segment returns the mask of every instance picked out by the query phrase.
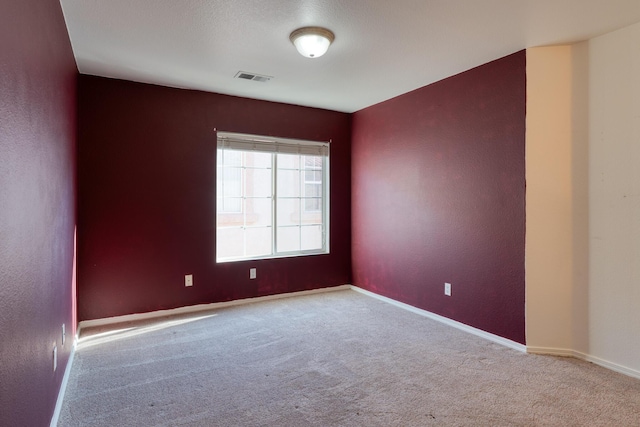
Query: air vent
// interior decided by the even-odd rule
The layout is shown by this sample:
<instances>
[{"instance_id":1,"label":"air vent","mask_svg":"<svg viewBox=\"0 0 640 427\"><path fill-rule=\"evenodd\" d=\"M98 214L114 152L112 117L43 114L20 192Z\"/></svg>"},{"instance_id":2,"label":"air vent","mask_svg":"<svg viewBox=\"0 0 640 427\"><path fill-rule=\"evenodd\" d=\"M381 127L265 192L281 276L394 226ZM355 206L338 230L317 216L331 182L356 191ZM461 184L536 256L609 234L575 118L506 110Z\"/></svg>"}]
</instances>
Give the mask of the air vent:
<instances>
[{"instance_id":1,"label":"air vent","mask_svg":"<svg viewBox=\"0 0 640 427\"><path fill-rule=\"evenodd\" d=\"M236 78L255 81L260 82L267 82L273 78L273 77L270 76L260 75L257 74L240 71L235 75L235 79Z\"/></svg>"}]
</instances>

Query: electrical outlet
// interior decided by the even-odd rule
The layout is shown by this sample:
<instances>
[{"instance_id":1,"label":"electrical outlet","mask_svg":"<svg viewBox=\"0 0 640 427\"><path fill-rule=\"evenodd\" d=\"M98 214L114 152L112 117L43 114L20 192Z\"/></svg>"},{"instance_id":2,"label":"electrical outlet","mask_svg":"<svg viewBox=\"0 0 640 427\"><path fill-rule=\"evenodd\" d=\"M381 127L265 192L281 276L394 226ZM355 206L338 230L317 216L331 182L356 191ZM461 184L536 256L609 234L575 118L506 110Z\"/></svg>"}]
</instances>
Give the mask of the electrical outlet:
<instances>
[{"instance_id":1,"label":"electrical outlet","mask_svg":"<svg viewBox=\"0 0 640 427\"><path fill-rule=\"evenodd\" d=\"M187 275L185 275L185 287L189 287L193 286L193 275L191 274Z\"/></svg>"},{"instance_id":2,"label":"electrical outlet","mask_svg":"<svg viewBox=\"0 0 640 427\"><path fill-rule=\"evenodd\" d=\"M250 271L250 279L256 279L257 274L256 273L256 268L251 268Z\"/></svg>"},{"instance_id":3,"label":"electrical outlet","mask_svg":"<svg viewBox=\"0 0 640 427\"><path fill-rule=\"evenodd\" d=\"M62 327L62 338L61 342L62 346L64 346L66 339L65 325L63 322Z\"/></svg>"},{"instance_id":4,"label":"electrical outlet","mask_svg":"<svg viewBox=\"0 0 640 427\"><path fill-rule=\"evenodd\" d=\"M57 368L57 345L54 344L53 351L53 371L55 372Z\"/></svg>"},{"instance_id":5,"label":"electrical outlet","mask_svg":"<svg viewBox=\"0 0 640 427\"><path fill-rule=\"evenodd\" d=\"M445 283L444 286L444 294L447 296L451 296L451 283Z\"/></svg>"}]
</instances>

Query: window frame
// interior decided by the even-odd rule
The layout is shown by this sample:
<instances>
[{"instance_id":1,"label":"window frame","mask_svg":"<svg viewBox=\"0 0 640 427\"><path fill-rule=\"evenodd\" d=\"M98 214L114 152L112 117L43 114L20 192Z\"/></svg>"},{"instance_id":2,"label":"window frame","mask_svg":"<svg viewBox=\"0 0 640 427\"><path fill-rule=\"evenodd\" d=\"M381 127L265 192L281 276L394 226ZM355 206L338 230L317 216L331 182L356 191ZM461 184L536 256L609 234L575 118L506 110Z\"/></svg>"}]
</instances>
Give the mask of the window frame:
<instances>
[{"instance_id":1,"label":"window frame","mask_svg":"<svg viewBox=\"0 0 640 427\"><path fill-rule=\"evenodd\" d=\"M221 150L232 150L236 152L255 152L271 154L271 252L265 255L251 256L247 255L223 257L218 256L219 215L228 215L233 213L227 212L218 212L218 206L220 185L216 181L216 248L215 253L216 263L243 261L329 254L330 206L330 163L329 142L324 142L272 137L228 132L216 131L217 144L216 155L216 180L218 180L219 172L218 156ZM321 219L321 248L287 251L278 251L278 231L287 227L278 225L278 154L291 154L300 156L298 167L300 189L298 193L300 217L307 214L320 212ZM303 156L319 156L322 160L322 170L321 207L320 211L306 211L305 188L305 160ZM298 226L299 238L302 239L303 221ZM243 184L242 191L242 200L248 199L245 189ZM246 242L243 242L243 254L247 252ZM245 236L246 224L242 224L244 240ZM240 166L244 168L244 154ZM300 248L304 247L300 241ZM289 170L285 168L280 170Z\"/></svg>"}]
</instances>

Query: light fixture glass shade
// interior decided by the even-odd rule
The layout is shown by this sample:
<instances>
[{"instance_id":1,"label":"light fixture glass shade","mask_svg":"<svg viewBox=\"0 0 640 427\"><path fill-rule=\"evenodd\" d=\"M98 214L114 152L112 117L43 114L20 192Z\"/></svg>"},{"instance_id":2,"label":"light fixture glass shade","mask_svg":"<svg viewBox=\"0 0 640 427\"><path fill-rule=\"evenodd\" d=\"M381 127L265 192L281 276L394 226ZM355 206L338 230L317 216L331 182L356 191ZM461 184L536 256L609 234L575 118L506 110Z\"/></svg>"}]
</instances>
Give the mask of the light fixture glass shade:
<instances>
[{"instance_id":1,"label":"light fixture glass shade","mask_svg":"<svg viewBox=\"0 0 640 427\"><path fill-rule=\"evenodd\" d=\"M325 54L335 37L331 31L320 27L305 27L296 30L290 34L290 39L300 54L308 58L317 58Z\"/></svg>"}]
</instances>

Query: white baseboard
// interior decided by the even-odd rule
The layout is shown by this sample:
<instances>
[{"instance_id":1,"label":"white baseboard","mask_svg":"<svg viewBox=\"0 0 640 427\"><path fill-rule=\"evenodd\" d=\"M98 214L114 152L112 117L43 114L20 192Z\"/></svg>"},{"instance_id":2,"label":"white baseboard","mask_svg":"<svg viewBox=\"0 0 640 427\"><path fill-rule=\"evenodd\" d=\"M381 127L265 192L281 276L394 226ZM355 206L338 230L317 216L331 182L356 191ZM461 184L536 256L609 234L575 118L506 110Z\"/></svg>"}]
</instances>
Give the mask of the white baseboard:
<instances>
[{"instance_id":1,"label":"white baseboard","mask_svg":"<svg viewBox=\"0 0 640 427\"><path fill-rule=\"evenodd\" d=\"M640 379L640 371L623 366L591 355L585 354L574 350L574 357L576 357L593 363L616 372L632 377Z\"/></svg>"},{"instance_id":2,"label":"white baseboard","mask_svg":"<svg viewBox=\"0 0 640 427\"><path fill-rule=\"evenodd\" d=\"M570 349L554 348L549 347L527 346L526 349L527 353L531 354L548 355L563 357L575 357L575 351Z\"/></svg>"},{"instance_id":3,"label":"white baseboard","mask_svg":"<svg viewBox=\"0 0 640 427\"><path fill-rule=\"evenodd\" d=\"M572 357L590 362L619 373L632 377L640 379L640 371L623 366L576 350L544 347L527 346L527 353L534 354L568 357Z\"/></svg>"},{"instance_id":4,"label":"white baseboard","mask_svg":"<svg viewBox=\"0 0 640 427\"><path fill-rule=\"evenodd\" d=\"M50 427L55 427L57 426L68 382L75 354L77 343L77 334L74 339L71 351L67 363L59 391L53 415L50 423Z\"/></svg>"},{"instance_id":5,"label":"white baseboard","mask_svg":"<svg viewBox=\"0 0 640 427\"><path fill-rule=\"evenodd\" d=\"M351 285L351 289L401 308L431 319L463 331L516 350L522 352L526 352L526 346L511 340L487 332L425 310L388 298L358 287Z\"/></svg>"},{"instance_id":6,"label":"white baseboard","mask_svg":"<svg viewBox=\"0 0 640 427\"><path fill-rule=\"evenodd\" d=\"M91 327L108 325L126 322L144 320L183 314L194 313L202 311L208 311L222 308L235 306L259 302L313 294L352 289L350 285L341 285L339 286L309 290L279 294L222 302L203 304L156 311L144 313L139 313L92 320L81 321L78 326L78 336L81 329Z\"/></svg>"},{"instance_id":7,"label":"white baseboard","mask_svg":"<svg viewBox=\"0 0 640 427\"><path fill-rule=\"evenodd\" d=\"M594 356L570 349L532 346L527 346L450 319L380 295L374 293L356 286L350 285L353 290L386 302L440 322L445 324L505 346L519 351L534 354L578 358L598 365L616 372L632 377L640 379L640 371L623 366Z\"/></svg>"},{"instance_id":8,"label":"white baseboard","mask_svg":"<svg viewBox=\"0 0 640 427\"><path fill-rule=\"evenodd\" d=\"M445 317L380 295L353 285L346 285L258 297L222 302L189 306L172 309L126 315L80 322L77 329L78 337L82 328L115 324L125 322L157 318L181 314L193 313L265 301L305 295L346 290L350 289L447 325L515 350L532 354L550 355L565 357L573 357L588 361L619 373L640 379L640 371L598 358L575 350L544 347L526 346L516 342ZM56 423L68 377L76 347L76 340L68 363L58 399L54 415ZM51 426L55 426L53 417Z\"/></svg>"}]
</instances>

